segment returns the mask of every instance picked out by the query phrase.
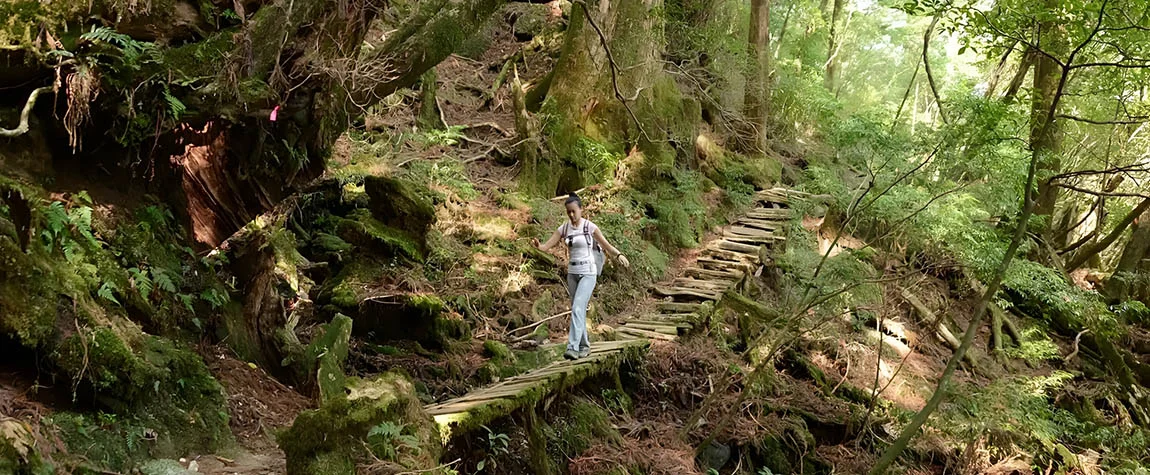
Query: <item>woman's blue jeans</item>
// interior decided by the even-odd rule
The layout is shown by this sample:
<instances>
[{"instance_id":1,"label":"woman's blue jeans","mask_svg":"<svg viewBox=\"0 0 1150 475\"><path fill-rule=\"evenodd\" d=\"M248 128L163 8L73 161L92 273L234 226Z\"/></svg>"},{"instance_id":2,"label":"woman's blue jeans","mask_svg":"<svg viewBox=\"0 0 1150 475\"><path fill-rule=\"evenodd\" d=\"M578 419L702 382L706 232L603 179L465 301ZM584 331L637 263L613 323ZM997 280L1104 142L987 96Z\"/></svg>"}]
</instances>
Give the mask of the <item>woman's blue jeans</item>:
<instances>
[{"instance_id":1,"label":"woman's blue jeans","mask_svg":"<svg viewBox=\"0 0 1150 475\"><path fill-rule=\"evenodd\" d=\"M590 349L590 345L588 337L586 316L589 301L596 283L597 276L593 274L569 274L567 280L569 293L571 297L571 311L570 328L567 349L577 352Z\"/></svg>"}]
</instances>

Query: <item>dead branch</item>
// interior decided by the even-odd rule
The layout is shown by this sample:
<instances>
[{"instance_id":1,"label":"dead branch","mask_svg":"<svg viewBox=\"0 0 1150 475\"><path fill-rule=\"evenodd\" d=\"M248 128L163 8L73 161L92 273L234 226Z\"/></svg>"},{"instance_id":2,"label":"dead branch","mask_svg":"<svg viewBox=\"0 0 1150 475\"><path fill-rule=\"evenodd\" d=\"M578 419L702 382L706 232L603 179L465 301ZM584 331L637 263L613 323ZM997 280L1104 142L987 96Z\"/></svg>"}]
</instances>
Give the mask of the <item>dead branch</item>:
<instances>
[{"instance_id":1,"label":"dead branch","mask_svg":"<svg viewBox=\"0 0 1150 475\"><path fill-rule=\"evenodd\" d=\"M551 320L568 315L572 312L569 310L545 318L533 323L517 328L508 331L508 334L516 333L516 332L527 329L531 329Z\"/></svg>"},{"instance_id":2,"label":"dead branch","mask_svg":"<svg viewBox=\"0 0 1150 475\"><path fill-rule=\"evenodd\" d=\"M35 89L31 92L24 107L21 112L19 122L16 128L12 129L8 129L0 128L0 137L14 137L22 135L28 132L29 128L29 118L32 110L40 94L48 92L52 92L56 89L51 86L46 86Z\"/></svg>"}]
</instances>

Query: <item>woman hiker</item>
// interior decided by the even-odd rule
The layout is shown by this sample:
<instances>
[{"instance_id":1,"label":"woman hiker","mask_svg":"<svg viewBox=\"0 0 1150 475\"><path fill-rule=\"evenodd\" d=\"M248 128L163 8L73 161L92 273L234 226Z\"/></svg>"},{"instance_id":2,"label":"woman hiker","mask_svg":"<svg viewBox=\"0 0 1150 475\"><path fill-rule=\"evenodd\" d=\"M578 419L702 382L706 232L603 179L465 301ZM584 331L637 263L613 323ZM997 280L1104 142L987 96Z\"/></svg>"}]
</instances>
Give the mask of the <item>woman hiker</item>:
<instances>
[{"instance_id":1,"label":"woman hiker","mask_svg":"<svg viewBox=\"0 0 1150 475\"><path fill-rule=\"evenodd\" d=\"M583 218L581 199L572 192L565 202L566 211L569 221L560 226L545 243L540 245L538 239L531 240L540 250L546 251L558 244L561 239L565 241L569 251L567 284L571 300L571 319L567 349L563 356L571 360L589 356L590 348L586 325L586 315L588 304L598 276L604 263L602 251L604 249L625 267L629 267L629 262L618 250L608 242L595 224Z\"/></svg>"}]
</instances>

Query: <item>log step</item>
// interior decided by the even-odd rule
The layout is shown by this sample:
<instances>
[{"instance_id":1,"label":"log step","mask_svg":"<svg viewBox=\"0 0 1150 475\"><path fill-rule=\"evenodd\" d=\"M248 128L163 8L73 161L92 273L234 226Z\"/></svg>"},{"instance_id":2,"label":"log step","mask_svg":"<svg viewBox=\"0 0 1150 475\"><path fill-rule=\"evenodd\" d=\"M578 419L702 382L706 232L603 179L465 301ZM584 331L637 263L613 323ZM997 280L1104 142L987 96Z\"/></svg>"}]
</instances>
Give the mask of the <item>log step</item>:
<instances>
[{"instance_id":1,"label":"log step","mask_svg":"<svg viewBox=\"0 0 1150 475\"><path fill-rule=\"evenodd\" d=\"M729 261L706 258L699 258L695 261L698 265L706 269L725 271L736 271L742 273L750 273L753 269L752 265L745 263L738 263Z\"/></svg>"},{"instance_id":2,"label":"log step","mask_svg":"<svg viewBox=\"0 0 1150 475\"><path fill-rule=\"evenodd\" d=\"M620 333L627 334L642 338L648 338L667 341L675 341L678 337L657 332L635 328L629 328L626 326L621 326L616 330Z\"/></svg>"},{"instance_id":3,"label":"log step","mask_svg":"<svg viewBox=\"0 0 1150 475\"><path fill-rule=\"evenodd\" d=\"M744 216L748 218L769 221L789 221L793 214L791 210L787 209L761 208L758 208L747 212Z\"/></svg>"},{"instance_id":4,"label":"log step","mask_svg":"<svg viewBox=\"0 0 1150 475\"><path fill-rule=\"evenodd\" d=\"M778 236L751 236L729 235L728 236L724 236L726 239L738 242L752 244L762 244L771 245L785 241L785 238Z\"/></svg>"},{"instance_id":5,"label":"log step","mask_svg":"<svg viewBox=\"0 0 1150 475\"><path fill-rule=\"evenodd\" d=\"M689 303L669 302L661 301L656 304L656 309L660 311L666 311L680 313L694 314L698 312L703 308L702 304L696 303Z\"/></svg>"},{"instance_id":6,"label":"log step","mask_svg":"<svg viewBox=\"0 0 1150 475\"><path fill-rule=\"evenodd\" d=\"M701 252L702 255L722 260L725 260L735 262L744 262L750 264L756 264L758 260L757 248L755 254L745 254L733 251L717 249L706 249Z\"/></svg>"},{"instance_id":7,"label":"log step","mask_svg":"<svg viewBox=\"0 0 1150 475\"><path fill-rule=\"evenodd\" d=\"M679 335L678 327L675 325L668 325L656 323L649 323L630 321L619 328L636 328L644 330L652 331L669 335Z\"/></svg>"},{"instance_id":8,"label":"log step","mask_svg":"<svg viewBox=\"0 0 1150 475\"><path fill-rule=\"evenodd\" d=\"M654 286L654 292L658 295L676 297L693 297L708 300L717 300L721 294L720 292L696 289L676 287Z\"/></svg>"},{"instance_id":9,"label":"log step","mask_svg":"<svg viewBox=\"0 0 1150 475\"><path fill-rule=\"evenodd\" d=\"M776 234L772 232L745 226L730 226L724 229L724 235L749 236L756 237L774 237Z\"/></svg>"},{"instance_id":10,"label":"log step","mask_svg":"<svg viewBox=\"0 0 1150 475\"><path fill-rule=\"evenodd\" d=\"M778 231L783 229L786 225L786 223L778 221L771 221L748 218L741 218L736 222L742 226L769 231Z\"/></svg>"},{"instance_id":11,"label":"log step","mask_svg":"<svg viewBox=\"0 0 1150 475\"><path fill-rule=\"evenodd\" d=\"M757 255L758 251L758 246L751 245L724 240L716 240L708 244L708 249L717 249L742 253L744 254Z\"/></svg>"},{"instance_id":12,"label":"log step","mask_svg":"<svg viewBox=\"0 0 1150 475\"><path fill-rule=\"evenodd\" d=\"M692 267L685 269L684 274L685 275L692 277L704 279L720 279L730 281L735 281L743 277L743 271L733 271L706 269L699 267Z\"/></svg>"},{"instance_id":13,"label":"log step","mask_svg":"<svg viewBox=\"0 0 1150 475\"><path fill-rule=\"evenodd\" d=\"M671 286L696 289L709 290L724 291L732 285L729 281L725 281L704 280L688 278L677 278L672 281Z\"/></svg>"}]
</instances>

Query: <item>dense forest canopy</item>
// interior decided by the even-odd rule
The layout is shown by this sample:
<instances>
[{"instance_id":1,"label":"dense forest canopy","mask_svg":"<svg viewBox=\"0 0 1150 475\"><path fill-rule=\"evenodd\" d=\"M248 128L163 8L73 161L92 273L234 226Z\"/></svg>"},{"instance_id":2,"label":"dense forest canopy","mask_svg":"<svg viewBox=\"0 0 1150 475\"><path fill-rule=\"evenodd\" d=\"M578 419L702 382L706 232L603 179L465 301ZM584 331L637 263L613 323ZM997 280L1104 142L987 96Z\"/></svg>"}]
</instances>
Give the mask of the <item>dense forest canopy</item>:
<instances>
[{"instance_id":1,"label":"dense forest canopy","mask_svg":"<svg viewBox=\"0 0 1150 475\"><path fill-rule=\"evenodd\" d=\"M0 1L0 473L857 473L1147 473L1150 460L1150 76L1150 2L1139 0L750 0L198 0ZM569 192L629 263L604 269L588 310L591 359L561 362L570 305L563 254L534 246L564 222Z\"/></svg>"}]
</instances>

